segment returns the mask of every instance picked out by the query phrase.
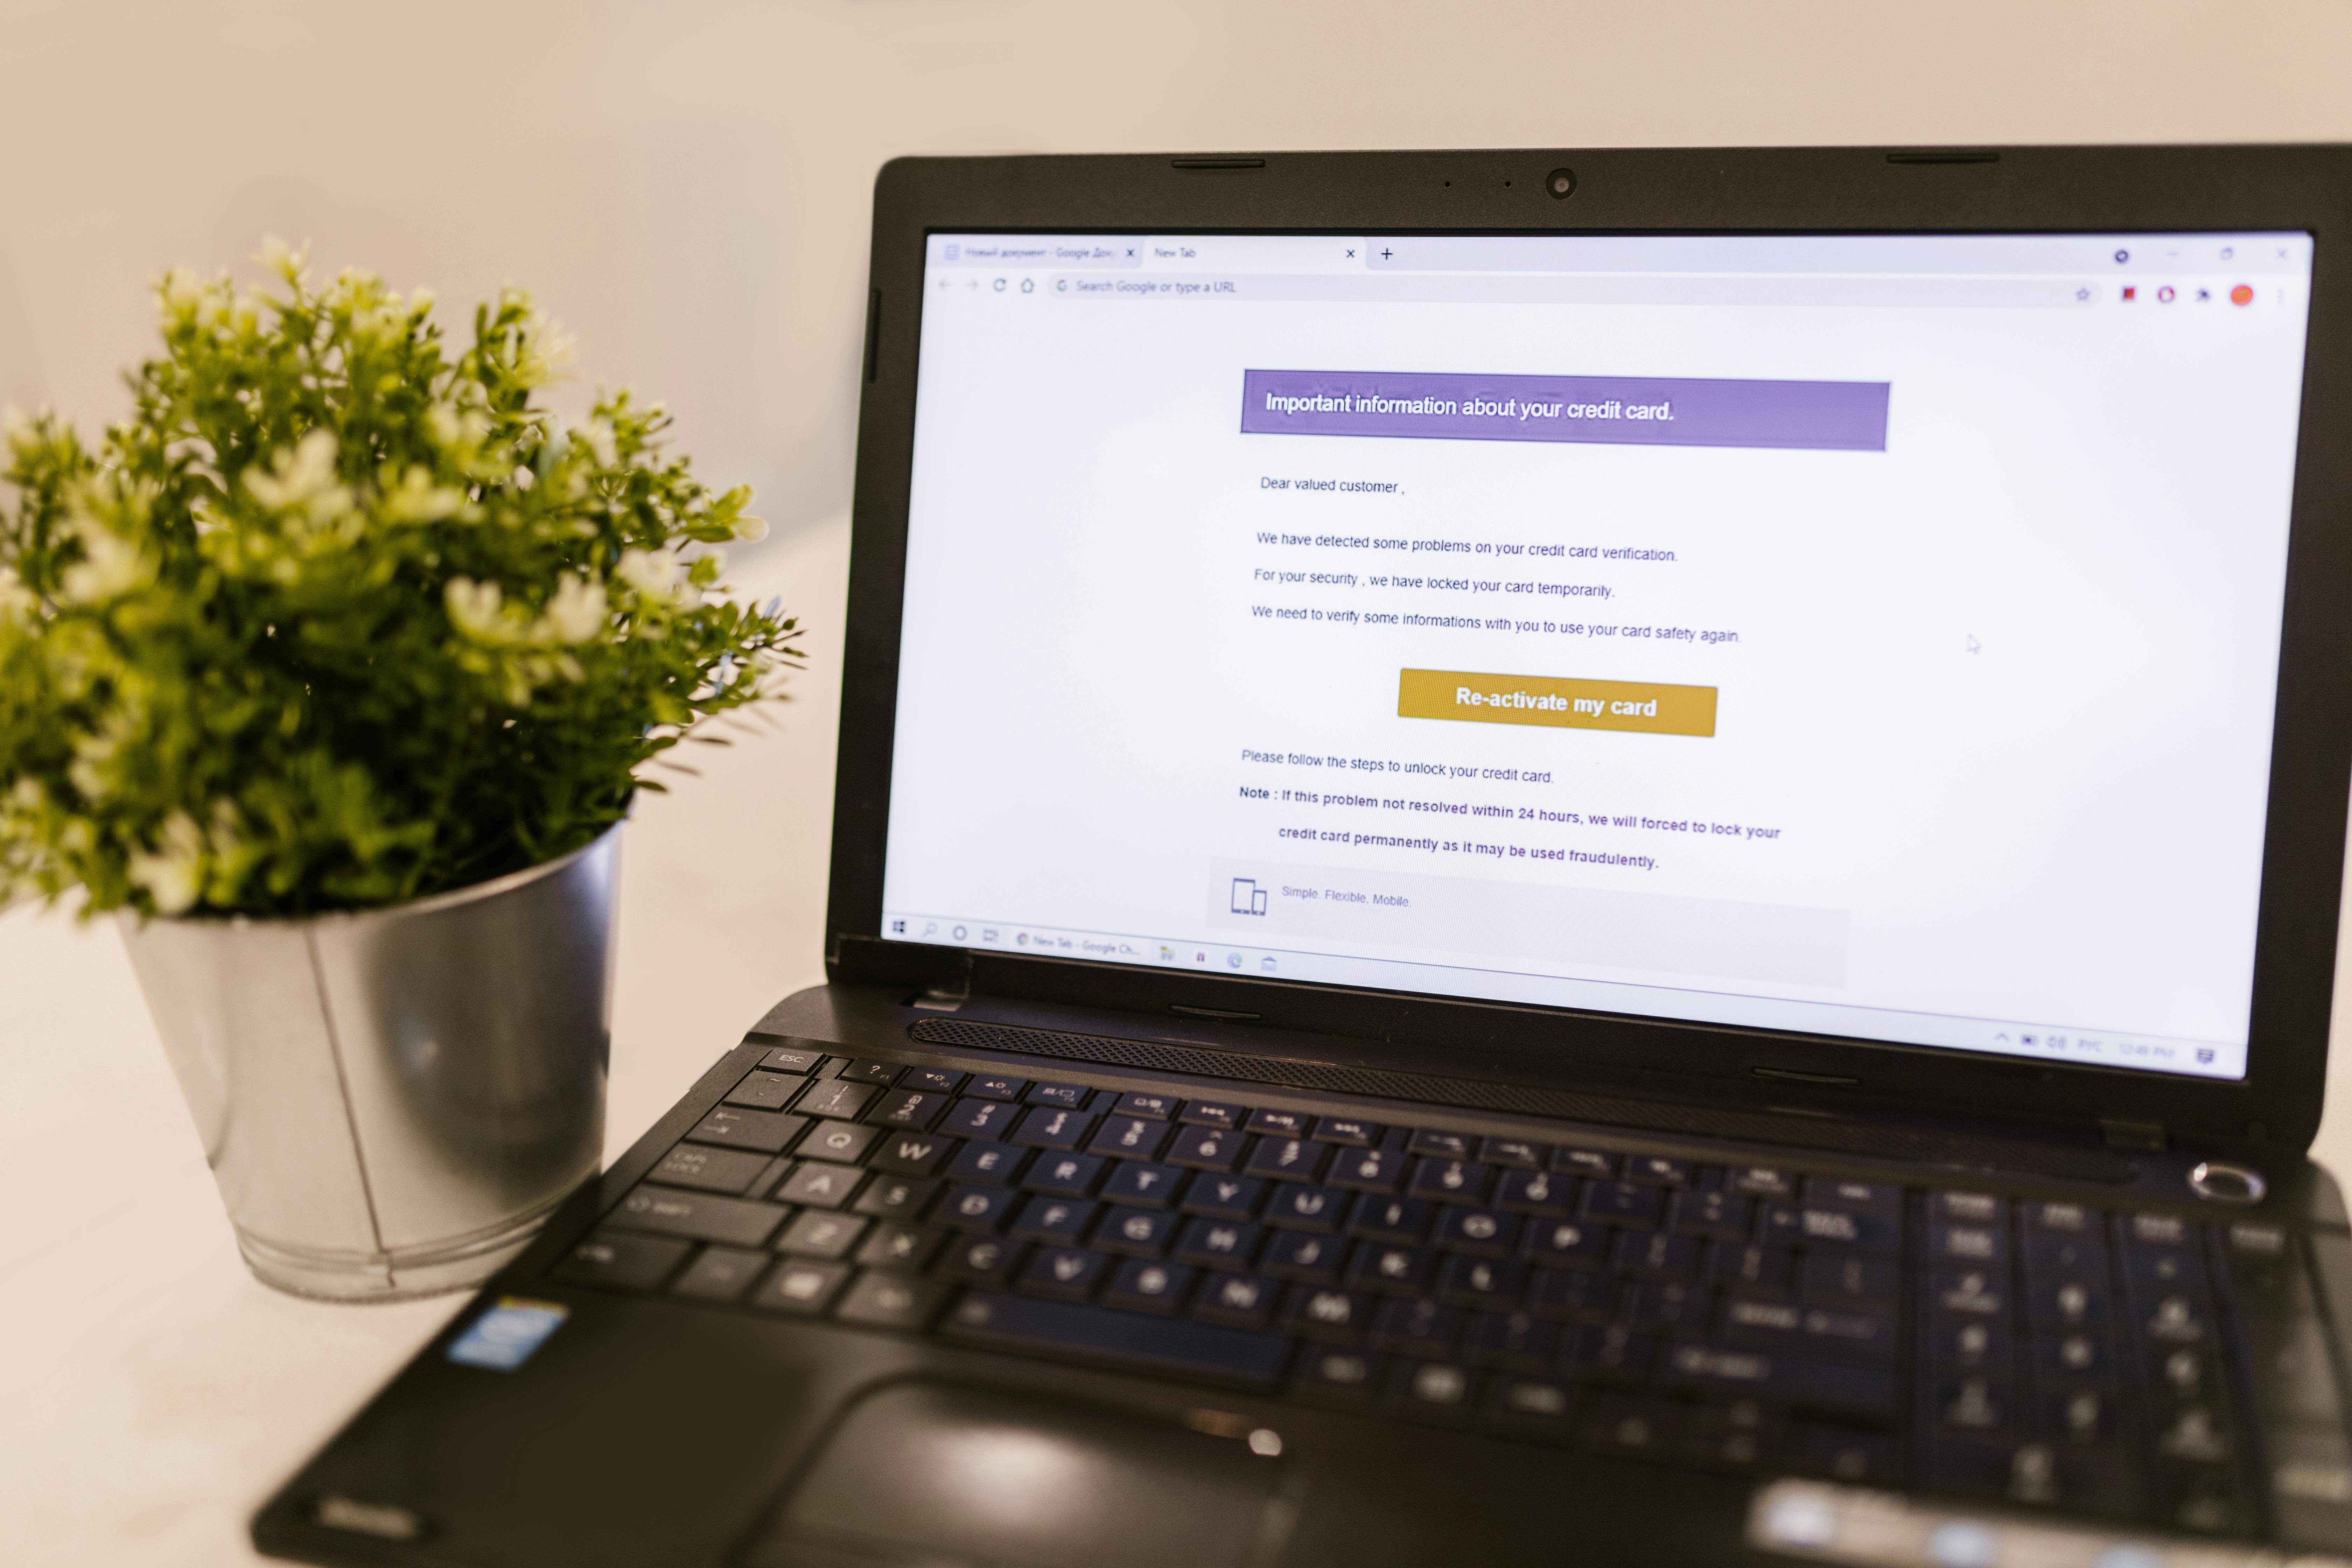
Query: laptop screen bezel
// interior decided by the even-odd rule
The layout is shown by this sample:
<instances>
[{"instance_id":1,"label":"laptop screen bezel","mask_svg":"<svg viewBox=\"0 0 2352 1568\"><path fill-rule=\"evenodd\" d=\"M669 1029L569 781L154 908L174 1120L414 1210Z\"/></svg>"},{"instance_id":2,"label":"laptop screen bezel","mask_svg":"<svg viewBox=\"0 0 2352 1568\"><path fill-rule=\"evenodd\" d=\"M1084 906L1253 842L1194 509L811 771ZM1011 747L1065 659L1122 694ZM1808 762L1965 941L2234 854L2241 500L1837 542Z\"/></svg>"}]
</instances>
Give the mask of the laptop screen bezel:
<instances>
[{"instance_id":1,"label":"laptop screen bezel","mask_svg":"<svg viewBox=\"0 0 2352 1568\"><path fill-rule=\"evenodd\" d=\"M1262 160L1102 156L899 159L877 176L858 440L826 952L835 980L857 980L880 933L926 238L938 232L1712 235L2305 231L2315 240L2257 932L2247 1075L2236 1082L1814 1035L955 949L892 954L890 973L955 973L978 993L1108 1007L1157 1017L1228 1015L1429 1054L1465 1049L1519 1081L1570 1084L1602 1069L1700 1086L1769 1082L1775 1103L1851 1103L1855 1094L1966 1112L2162 1128L2174 1135L2264 1140L2302 1150L2316 1130L2324 1082L2352 758L2352 548L2342 519L2352 494L2352 382L2345 355L2319 352L2352 327L2352 249L2331 247L2352 205L2352 152L2334 147L2027 148L1935 155L1882 149L1664 150L1266 154ZM1543 179L1559 166L1577 171L1573 197L1551 198Z\"/></svg>"}]
</instances>

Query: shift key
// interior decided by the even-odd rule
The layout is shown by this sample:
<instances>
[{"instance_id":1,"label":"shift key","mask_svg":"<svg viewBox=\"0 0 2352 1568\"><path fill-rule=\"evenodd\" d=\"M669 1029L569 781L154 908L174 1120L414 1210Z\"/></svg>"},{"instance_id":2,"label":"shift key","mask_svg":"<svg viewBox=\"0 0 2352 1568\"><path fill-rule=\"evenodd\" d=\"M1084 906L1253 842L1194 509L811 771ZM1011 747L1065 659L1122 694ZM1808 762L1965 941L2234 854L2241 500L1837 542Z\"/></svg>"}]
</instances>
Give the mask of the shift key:
<instances>
[{"instance_id":1,"label":"shift key","mask_svg":"<svg viewBox=\"0 0 2352 1568\"><path fill-rule=\"evenodd\" d=\"M788 1212L775 1205L733 1198L641 1185L630 1194L606 1221L611 1226L745 1247L761 1247Z\"/></svg>"},{"instance_id":2,"label":"shift key","mask_svg":"<svg viewBox=\"0 0 2352 1568\"><path fill-rule=\"evenodd\" d=\"M1900 1226L1898 1220L1880 1214L1781 1203L1766 1205L1761 1239L1770 1244L1816 1248L1841 1247L1866 1253L1893 1253L1899 1250Z\"/></svg>"}]
</instances>

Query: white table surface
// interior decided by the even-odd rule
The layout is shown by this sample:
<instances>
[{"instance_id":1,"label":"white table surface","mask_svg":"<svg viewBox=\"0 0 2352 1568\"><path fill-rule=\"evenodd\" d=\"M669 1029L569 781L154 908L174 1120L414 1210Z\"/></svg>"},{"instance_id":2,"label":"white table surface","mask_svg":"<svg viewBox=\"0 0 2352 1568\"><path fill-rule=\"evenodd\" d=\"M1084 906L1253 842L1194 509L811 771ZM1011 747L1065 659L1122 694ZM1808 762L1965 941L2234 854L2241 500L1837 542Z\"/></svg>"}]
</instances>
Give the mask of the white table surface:
<instances>
[{"instance_id":1,"label":"white table surface","mask_svg":"<svg viewBox=\"0 0 2352 1568\"><path fill-rule=\"evenodd\" d=\"M381 1307L303 1302L257 1284L239 1260L192 1126L112 927L20 910L0 917L0 1560L28 1564L223 1564L257 1563L245 1531L252 1510L459 1307L463 1294ZM706 776L642 802L625 842L607 1157L619 1153L779 996L819 980L847 529L839 521L769 545L735 574L751 595L778 592L812 624L812 668L770 732L695 759ZM2340 1062L2316 1153L2338 1172L2352 1154L2352 1058Z\"/></svg>"}]
</instances>

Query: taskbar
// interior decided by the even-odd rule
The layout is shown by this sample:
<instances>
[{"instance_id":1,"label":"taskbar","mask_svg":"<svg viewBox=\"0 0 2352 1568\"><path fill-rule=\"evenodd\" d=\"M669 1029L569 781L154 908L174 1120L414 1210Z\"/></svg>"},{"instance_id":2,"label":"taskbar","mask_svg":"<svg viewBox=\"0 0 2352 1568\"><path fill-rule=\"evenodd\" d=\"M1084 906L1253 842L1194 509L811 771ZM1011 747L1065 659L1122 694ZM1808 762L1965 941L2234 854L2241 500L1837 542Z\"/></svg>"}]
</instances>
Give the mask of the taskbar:
<instances>
[{"instance_id":1,"label":"taskbar","mask_svg":"<svg viewBox=\"0 0 2352 1568\"><path fill-rule=\"evenodd\" d=\"M1922 1013L1731 991L1649 984L1523 971L1506 967L1345 954L1035 925L970 917L888 910L881 925L884 939L1032 955L1159 967L1706 1023L2234 1080L2244 1076L2244 1044L2116 1032L2061 1023Z\"/></svg>"}]
</instances>

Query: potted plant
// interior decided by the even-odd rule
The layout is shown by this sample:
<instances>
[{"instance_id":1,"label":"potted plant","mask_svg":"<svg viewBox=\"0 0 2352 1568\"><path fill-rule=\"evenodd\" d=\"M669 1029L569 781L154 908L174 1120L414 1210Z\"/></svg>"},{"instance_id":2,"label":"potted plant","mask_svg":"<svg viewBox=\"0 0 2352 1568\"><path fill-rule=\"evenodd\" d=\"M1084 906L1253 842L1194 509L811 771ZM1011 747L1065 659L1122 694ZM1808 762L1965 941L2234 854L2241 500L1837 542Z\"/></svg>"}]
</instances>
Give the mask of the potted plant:
<instances>
[{"instance_id":1,"label":"potted plant","mask_svg":"<svg viewBox=\"0 0 2352 1568\"><path fill-rule=\"evenodd\" d=\"M92 447L54 416L9 421L0 509L0 899L79 895L83 916L114 911L251 1268L268 1283L310 1295L374 1299L468 1285L495 1269L601 1157L616 837L648 768L714 715L767 698L797 658L793 621L717 597L720 542L761 534L743 488L714 494L663 450L664 412L615 393L569 422L536 403L566 342L516 289L474 311L471 346L453 353L423 289L404 298L356 271L315 288L298 256L270 244L267 292L172 272L158 286L163 350L131 377L134 411Z\"/></svg>"}]
</instances>

